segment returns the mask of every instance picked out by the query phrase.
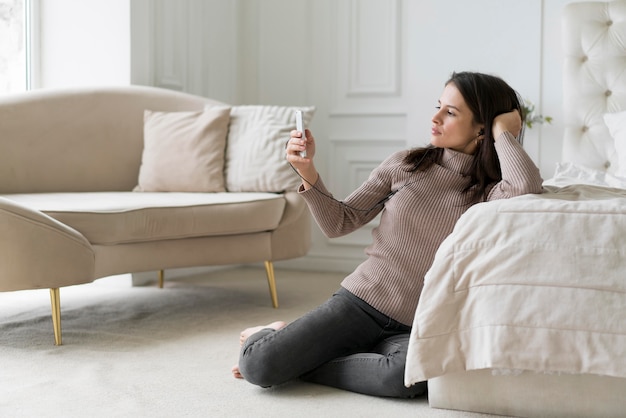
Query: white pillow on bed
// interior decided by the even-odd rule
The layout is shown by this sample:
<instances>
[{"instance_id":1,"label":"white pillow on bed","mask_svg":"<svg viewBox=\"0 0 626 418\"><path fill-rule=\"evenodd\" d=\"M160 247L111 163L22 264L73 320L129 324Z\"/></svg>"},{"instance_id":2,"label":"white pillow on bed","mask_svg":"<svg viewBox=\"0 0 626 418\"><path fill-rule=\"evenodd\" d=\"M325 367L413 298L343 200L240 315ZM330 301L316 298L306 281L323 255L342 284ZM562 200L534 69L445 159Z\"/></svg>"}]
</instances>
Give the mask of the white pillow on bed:
<instances>
[{"instance_id":1,"label":"white pillow on bed","mask_svg":"<svg viewBox=\"0 0 626 418\"><path fill-rule=\"evenodd\" d=\"M553 177L545 181L543 185L550 186L562 187L574 184L581 184L626 189L626 178L622 178L611 174L605 171L597 170L570 162L557 163L555 173Z\"/></svg>"},{"instance_id":2,"label":"white pillow on bed","mask_svg":"<svg viewBox=\"0 0 626 418\"><path fill-rule=\"evenodd\" d=\"M608 113L604 115L604 120L614 141L614 145L618 156L618 166L615 172L617 176L626 177L626 111L615 113Z\"/></svg>"}]
</instances>

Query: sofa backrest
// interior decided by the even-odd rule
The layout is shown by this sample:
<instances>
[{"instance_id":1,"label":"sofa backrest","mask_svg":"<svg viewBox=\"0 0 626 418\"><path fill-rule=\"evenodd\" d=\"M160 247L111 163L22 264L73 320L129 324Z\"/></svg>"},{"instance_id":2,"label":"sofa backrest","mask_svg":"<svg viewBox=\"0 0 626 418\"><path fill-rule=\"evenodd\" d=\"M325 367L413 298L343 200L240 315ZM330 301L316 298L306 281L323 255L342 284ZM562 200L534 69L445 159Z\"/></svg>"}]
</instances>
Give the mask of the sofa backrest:
<instances>
[{"instance_id":1,"label":"sofa backrest","mask_svg":"<svg viewBox=\"0 0 626 418\"><path fill-rule=\"evenodd\" d=\"M143 148L143 110L170 111L185 111L202 110L206 104L224 104L217 101L184 93L152 87L136 86L40 90L0 97L0 193L69 192L94 191L129 191L136 187Z\"/></svg>"}]
</instances>

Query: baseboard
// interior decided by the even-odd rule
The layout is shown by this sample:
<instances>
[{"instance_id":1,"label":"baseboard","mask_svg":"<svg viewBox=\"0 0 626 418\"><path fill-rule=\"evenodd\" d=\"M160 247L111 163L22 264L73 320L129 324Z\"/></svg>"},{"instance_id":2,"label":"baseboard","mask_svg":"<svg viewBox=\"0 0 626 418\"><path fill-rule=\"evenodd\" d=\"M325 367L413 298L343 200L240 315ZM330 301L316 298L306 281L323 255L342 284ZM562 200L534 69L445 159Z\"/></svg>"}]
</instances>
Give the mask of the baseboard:
<instances>
[{"instance_id":1,"label":"baseboard","mask_svg":"<svg viewBox=\"0 0 626 418\"><path fill-rule=\"evenodd\" d=\"M174 280L214 271L234 268L238 266L204 266L200 267L195 267L172 269L165 270L164 273L165 280ZM151 285L158 282L158 271L153 271L151 272L146 272L132 273L132 286L144 286Z\"/></svg>"},{"instance_id":2,"label":"baseboard","mask_svg":"<svg viewBox=\"0 0 626 418\"><path fill-rule=\"evenodd\" d=\"M309 271L317 271L347 273L352 272L362 260L357 260L344 258L338 259L334 258L311 256L307 256L296 259L274 262L275 270L286 269ZM264 269L263 263L251 263L253 264L220 266L207 266L173 269L169 269L164 271L165 280L174 280L204 273L235 268L243 266L257 266ZM158 271L148 272L132 273L132 286L144 286L151 285L158 282Z\"/></svg>"}]
</instances>

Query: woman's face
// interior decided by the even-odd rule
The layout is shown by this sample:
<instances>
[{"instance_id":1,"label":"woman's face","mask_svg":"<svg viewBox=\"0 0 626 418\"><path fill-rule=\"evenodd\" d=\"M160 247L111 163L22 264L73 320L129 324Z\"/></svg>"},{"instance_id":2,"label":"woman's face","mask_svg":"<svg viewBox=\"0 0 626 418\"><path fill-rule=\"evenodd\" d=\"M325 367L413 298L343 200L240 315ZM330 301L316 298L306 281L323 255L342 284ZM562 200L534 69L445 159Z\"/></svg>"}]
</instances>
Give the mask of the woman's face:
<instances>
[{"instance_id":1,"label":"woman's face","mask_svg":"<svg viewBox=\"0 0 626 418\"><path fill-rule=\"evenodd\" d=\"M432 119L431 138L430 143L437 147L450 149L468 154L473 154L477 147L477 140L481 136L479 132L484 126L480 124L475 124L473 114L466 104L464 99L454 83L448 83L445 87L440 99L437 110Z\"/></svg>"}]
</instances>

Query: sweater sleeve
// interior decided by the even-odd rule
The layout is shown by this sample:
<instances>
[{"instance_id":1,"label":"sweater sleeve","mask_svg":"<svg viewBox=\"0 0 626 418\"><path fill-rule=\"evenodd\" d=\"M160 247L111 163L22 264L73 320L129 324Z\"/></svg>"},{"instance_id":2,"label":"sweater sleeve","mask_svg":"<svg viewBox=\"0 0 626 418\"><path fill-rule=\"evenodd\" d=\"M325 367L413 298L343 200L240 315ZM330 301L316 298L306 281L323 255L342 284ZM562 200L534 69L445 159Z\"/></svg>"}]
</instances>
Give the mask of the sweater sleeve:
<instances>
[{"instance_id":1,"label":"sweater sleeve","mask_svg":"<svg viewBox=\"0 0 626 418\"><path fill-rule=\"evenodd\" d=\"M329 238L342 236L354 231L374 219L379 212L384 208L384 204L392 191L392 182L393 172L401 165L405 152L397 152L388 158L376 168L372 172L366 181L343 201L336 200L325 186L320 177L312 189L305 190L301 186L299 192L308 205L311 212L322 232Z\"/></svg>"},{"instance_id":2,"label":"sweater sleeve","mask_svg":"<svg viewBox=\"0 0 626 418\"><path fill-rule=\"evenodd\" d=\"M543 180L537 167L525 151L520 143L508 132L503 132L495 143L496 150L500 164L502 173L502 180L495 184L489 193L487 200L492 200L508 198L525 194L533 193L538 194L543 192L542 186Z\"/></svg>"}]
</instances>

